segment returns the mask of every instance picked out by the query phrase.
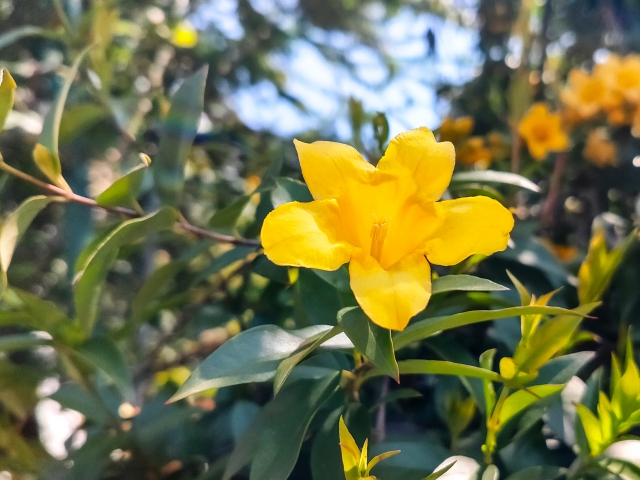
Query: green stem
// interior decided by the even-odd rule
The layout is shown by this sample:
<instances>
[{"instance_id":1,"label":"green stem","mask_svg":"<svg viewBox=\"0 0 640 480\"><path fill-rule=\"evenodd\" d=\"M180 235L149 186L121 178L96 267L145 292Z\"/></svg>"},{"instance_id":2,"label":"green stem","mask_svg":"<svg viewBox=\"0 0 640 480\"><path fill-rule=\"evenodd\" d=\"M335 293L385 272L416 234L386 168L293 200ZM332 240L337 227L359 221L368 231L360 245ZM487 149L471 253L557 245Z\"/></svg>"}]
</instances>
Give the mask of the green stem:
<instances>
[{"instance_id":1,"label":"green stem","mask_svg":"<svg viewBox=\"0 0 640 480\"><path fill-rule=\"evenodd\" d=\"M505 385L502 390L491 417L487 424L487 435L485 444L483 447L485 464L489 465L493 463L493 455L496 445L496 435L500 427L499 420L499 416L502 408L509 394L510 389Z\"/></svg>"}]
</instances>

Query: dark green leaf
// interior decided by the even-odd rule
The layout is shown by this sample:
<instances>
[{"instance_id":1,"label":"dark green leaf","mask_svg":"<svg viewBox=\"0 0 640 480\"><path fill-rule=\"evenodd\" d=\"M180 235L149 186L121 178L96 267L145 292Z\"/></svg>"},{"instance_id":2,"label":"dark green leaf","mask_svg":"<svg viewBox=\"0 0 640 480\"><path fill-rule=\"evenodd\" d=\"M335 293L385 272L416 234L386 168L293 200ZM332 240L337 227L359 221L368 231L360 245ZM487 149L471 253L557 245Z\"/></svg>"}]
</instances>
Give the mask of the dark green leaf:
<instances>
[{"instance_id":1,"label":"dark green leaf","mask_svg":"<svg viewBox=\"0 0 640 480\"><path fill-rule=\"evenodd\" d=\"M50 344L50 340L47 339L33 333L27 333L23 334L16 334L0 336L0 351L7 351L27 349L38 346L46 345Z\"/></svg>"},{"instance_id":2,"label":"dark green leaf","mask_svg":"<svg viewBox=\"0 0 640 480\"><path fill-rule=\"evenodd\" d=\"M300 269L298 278L295 285L299 294L301 303L305 314L311 324L315 325L322 324L334 324L337 318L338 312L342 307L339 295L336 289L322 279L312 271L307 269Z\"/></svg>"},{"instance_id":3,"label":"dark green leaf","mask_svg":"<svg viewBox=\"0 0 640 480\"><path fill-rule=\"evenodd\" d=\"M538 376L530 385L547 384L562 384L566 383L574 376L588 363L595 358L594 352L585 351L554 358L547 362L539 369Z\"/></svg>"},{"instance_id":4,"label":"dark green leaf","mask_svg":"<svg viewBox=\"0 0 640 480\"><path fill-rule=\"evenodd\" d=\"M555 480L560 478L566 470L565 468L554 466L533 466L519 471L509 476L506 480Z\"/></svg>"},{"instance_id":5,"label":"dark green leaf","mask_svg":"<svg viewBox=\"0 0 640 480\"><path fill-rule=\"evenodd\" d=\"M133 380L125 361L117 347L108 337L101 336L90 339L76 348L76 352L79 354L108 376L122 395L125 400L132 402L136 399L133 384Z\"/></svg>"},{"instance_id":6,"label":"dark green leaf","mask_svg":"<svg viewBox=\"0 0 640 480\"><path fill-rule=\"evenodd\" d=\"M447 472L455 465L456 461L453 461L453 462L442 468L434 472L425 478L424 480L436 480L442 476Z\"/></svg>"},{"instance_id":7,"label":"dark green leaf","mask_svg":"<svg viewBox=\"0 0 640 480\"><path fill-rule=\"evenodd\" d=\"M210 221L209 222L209 227L215 230L230 231L234 228L240 216L250 200L252 195L251 194L245 195L239 198L229 205L215 212Z\"/></svg>"},{"instance_id":8,"label":"dark green leaf","mask_svg":"<svg viewBox=\"0 0 640 480\"><path fill-rule=\"evenodd\" d=\"M270 408L271 423L262 433L251 468L250 480L286 480L295 466L301 446L310 423L317 411L338 386L340 377L338 372L319 381L309 380L299 380L286 389L283 389L267 408ZM286 395L285 400L279 399Z\"/></svg>"},{"instance_id":9,"label":"dark green leaf","mask_svg":"<svg viewBox=\"0 0 640 480\"><path fill-rule=\"evenodd\" d=\"M175 401L205 390L244 383L268 381L273 378L280 363L292 354L304 343L316 335L322 335L331 330L331 326L316 326L294 331L288 331L274 325L266 325L253 328L243 332L226 342L199 365L170 401ZM353 347L346 337L338 336L322 346L328 349L347 349Z\"/></svg>"},{"instance_id":10,"label":"dark green leaf","mask_svg":"<svg viewBox=\"0 0 640 480\"><path fill-rule=\"evenodd\" d=\"M32 26L22 26L24 27L17 28L5 33L0 36L0 50L14 43L23 38L31 36L38 36L54 38L60 37L57 33L43 28Z\"/></svg>"},{"instance_id":11,"label":"dark green leaf","mask_svg":"<svg viewBox=\"0 0 640 480\"><path fill-rule=\"evenodd\" d=\"M157 154L152 165L156 191L165 205L177 206L180 201L183 189L186 161L196 135L199 123L204 106L204 92L208 70L205 66L183 82L171 99L171 107L163 123L162 132Z\"/></svg>"},{"instance_id":12,"label":"dark green leaf","mask_svg":"<svg viewBox=\"0 0 640 480\"><path fill-rule=\"evenodd\" d=\"M339 326L335 326L325 333L320 333L308 339L303 343L299 349L290 356L281 362L276 371L274 382L274 393L277 394L282 387L294 368L298 364L319 347L343 331Z\"/></svg>"},{"instance_id":13,"label":"dark green leaf","mask_svg":"<svg viewBox=\"0 0 640 480\"><path fill-rule=\"evenodd\" d=\"M277 207L282 204L295 201L302 202L311 202L313 199L306 185L303 183L293 179L285 177L277 178L277 186L271 193L272 206Z\"/></svg>"},{"instance_id":14,"label":"dark green leaf","mask_svg":"<svg viewBox=\"0 0 640 480\"><path fill-rule=\"evenodd\" d=\"M76 273L74 300L77 317L87 335L92 331L97 313L97 306L101 289L111 265L116 258L120 248L145 237L152 233L172 228L177 218L177 212L169 207L165 207L155 213L141 218L132 219L124 222L110 232L97 244L89 245L90 251L83 255L84 260L80 270Z\"/></svg>"},{"instance_id":15,"label":"dark green leaf","mask_svg":"<svg viewBox=\"0 0 640 480\"><path fill-rule=\"evenodd\" d=\"M432 283L432 294L436 294L453 291L506 291L510 289L486 279L463 274L461 275L452 275L436 278Z\"/></svg>"},{"instance_id":16,"label":"dark green leaf","mask_svg":"<svg viewBox=\"0 0 640 480\"><path fill-rule=\"evenodd\" d=\"M2 269L0 273L0 296L1 298L7 286L7 279L6 274L12 259L15 248L34 219L44 208L52 202L60 200L56 197L36 196L27 199L15 210L11 213L2 226L0 233L0 265Z\"/></svg>"},{"instance_id":17,"label":"dark green leaf","mask_svg":"<svg viewBox=\"0 0 640 480\"><path fill-rule=\"evenodd\" d=\"M393 343L391 337L391 332L376 325L369 319L359 307L349 307L341 310L338 314L338 322L346 334L353 343L357 350L368 358L380 372L393 378L397 381L399 381L398 365L395 358Z\"/></svg>"}]
</instances>

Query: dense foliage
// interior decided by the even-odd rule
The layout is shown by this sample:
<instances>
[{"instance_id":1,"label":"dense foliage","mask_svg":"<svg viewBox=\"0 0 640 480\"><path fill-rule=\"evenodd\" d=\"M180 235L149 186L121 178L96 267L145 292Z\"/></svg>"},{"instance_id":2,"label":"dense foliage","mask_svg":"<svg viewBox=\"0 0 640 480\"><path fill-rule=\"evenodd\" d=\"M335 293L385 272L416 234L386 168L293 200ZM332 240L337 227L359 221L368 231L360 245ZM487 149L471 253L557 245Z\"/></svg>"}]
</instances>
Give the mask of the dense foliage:
<instances>
[{"instance_id":1,"label":"dense foliage","mask_svg":"<svg viewBox=\"0 0 640 480\"><path fill-rule=\"evenodd\" d=\"M640 59L640 12L635 2L622 0L324 1L0 0L0 179L3 219L0 235L0 479L168 479L461 480L640 479L640 372L637 366L640 260L637 224L640 217ZM313 117L312 94L293 94L283 61L307 44L325 62L383 96L385 86L407 73L407 55L385 48L387 22L400 21L415 32L413 19L477 34L478 74L462 86L443 76L428 80L448 114L440 123L396 136L406 104L378 113L362 97L338 95L339 110L296 129L296 146L273 125L256 126L239 107L239 93L264 87L301 115L291 122ZM408 62L432 69L447 63L442 31L432 27L420 29L420 53ZM383 73L363 69L354 50L375 59ZM308 143L318 140L348 140L363 156L343 144ZM336 229L354 229L346 241ZM260 116L260 102L249 115Z\"/></svg>"}]
</instances>

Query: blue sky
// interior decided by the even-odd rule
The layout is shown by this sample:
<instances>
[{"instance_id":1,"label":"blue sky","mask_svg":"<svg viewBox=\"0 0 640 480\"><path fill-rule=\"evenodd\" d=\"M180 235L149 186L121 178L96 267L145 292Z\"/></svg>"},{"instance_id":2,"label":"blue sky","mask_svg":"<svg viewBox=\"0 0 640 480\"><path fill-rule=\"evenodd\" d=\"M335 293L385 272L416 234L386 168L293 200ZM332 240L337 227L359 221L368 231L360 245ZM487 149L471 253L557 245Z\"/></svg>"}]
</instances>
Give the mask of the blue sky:
<instances>
[{"instance_id":1,"label":"blue sky","mask_svg":"<svg viewBox=\"0 0 640 480\"><path fill-rule=\"evenodd\" d=\"M287 53L274 53L268 61L286 74L285 90L288 94L302 101L308 110L304 112L279 96L274 86L268 81L242 87L229 95L230 105L245 123L256 129L266 129L285 137L313 128L347 141L351 137L346 100L352 96L362 101L366 112L384 111L388 115L392 135L423 125L434 129L448 112L449 105L435 96L435 87L442 83L461 85L474 77L482 63L477 47L477 32L431 14L416 14L408 8L403 9L391 20L381 21L383 12L372 7L367 13L372 24L377 26L375 32L383 51L396 62L396 73L390 81L386 81L387 70L377 52L370 48L362 45L348 34L317 29L305 32L315 44L331 46L342 50L356 67L351 71L344 66L328 62L313 43L303 40L295 40ZM236 0L216 0L204 6L192 19L197 28L204 29L213 24L230 39L240 39L244 32L236 17ZM284 30L295 28L295 0L251 0L255 9L268 16ZM437 39L437 54L428 58L426 35L429 28L435 32Z\"/></svg>"}]
</instances>

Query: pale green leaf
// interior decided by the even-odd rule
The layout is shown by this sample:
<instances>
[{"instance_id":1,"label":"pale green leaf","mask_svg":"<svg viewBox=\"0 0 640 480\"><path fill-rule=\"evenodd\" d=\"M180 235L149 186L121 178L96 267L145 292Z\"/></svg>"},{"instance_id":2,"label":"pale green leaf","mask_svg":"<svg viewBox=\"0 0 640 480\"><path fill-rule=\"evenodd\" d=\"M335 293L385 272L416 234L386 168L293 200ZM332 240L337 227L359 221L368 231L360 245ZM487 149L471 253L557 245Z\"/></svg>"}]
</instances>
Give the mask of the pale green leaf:
<instances>
[{"instance_id":1,"label":"pale green leaf","mask_svg":"<svg viewBox=\"0 0 640 480\"><path fill-rule=\"evenodd\" d=\"M460 275L450 275L436 278L432 282L432 294L436 294L453 291L505 291L509 290L508 288L493 282L487 279L477 277L469 275L462 274Z\"/></svg>"}]
</instances>

